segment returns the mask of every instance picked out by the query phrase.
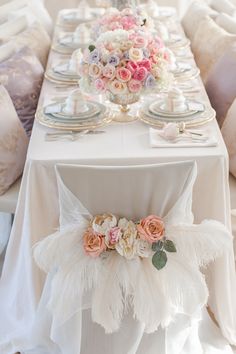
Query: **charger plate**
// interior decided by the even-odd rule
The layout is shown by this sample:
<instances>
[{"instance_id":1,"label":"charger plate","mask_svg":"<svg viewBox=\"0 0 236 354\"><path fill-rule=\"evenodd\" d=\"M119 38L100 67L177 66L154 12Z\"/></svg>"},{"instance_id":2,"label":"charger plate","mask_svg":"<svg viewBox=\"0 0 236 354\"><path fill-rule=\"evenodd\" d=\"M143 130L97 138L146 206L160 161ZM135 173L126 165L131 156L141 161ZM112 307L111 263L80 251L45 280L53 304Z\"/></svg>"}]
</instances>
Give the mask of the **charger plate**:
<instances>
[{"instance_id":1,"label":"charger plate","mask_svg":"<svg viewBox=\"0 0 236 354\"><path fill-rule=\"evenodd\" d=\"M35 115L36 120L42 125L51 128L61 130L75 131L86 130L88 129L91 130L107 125L112 122L112 115L110 110L107 110L103 115L102 113L96 122L93 118L93 120L89 120L73 123L63 122L59 121L55 121L54 118L50 117L50 115L45 115L44 112L44 107L40 107L37 111Z\"/></svg>"},{"instance_id":2,"label":"charger plate","mask_svg":"<svg viewBox=\"0 0 236 354\"><path fill-rule=\"evenodd\" d=\"M197 78L200 74L200 69L196 66L194 67L192 67L191 70L187 70L181 73L173 73L175 80L180 81L184 81L191 80Z\"/></svg>"},{"instance_id":3,"label":"charger plate","mask_svg":"<svg viewBox=\"0 0 236 354\"><path fill-rule=\"evenodd\" d=\"M68 55L73 53L76 49L80 49L78 48L84 49L88 47L89 43L75 43L77 44L72 46L64 45L61 43L60 42L60 38L58 38L54 40L52 47L53 50L59 53L64 54L68 54ZM68 35L70 35L73 33L68 32Z\"/></svg>"},{"instance_id":4,"label":"charger plate","mask_svg":"<svg viewBox=\"0 0 236 354\"><path fill-rule=\"evenodd\" d=\"M189 39L185 37L181 37L181 39L174 41L169 41L169 42L167 41L165 42L166 46L170 48L174 53L175 51L176 50L183 49L190 46L190 41Z\"/></svg>"},{"instance_id":5,"label":"charger plate","mask_svg":"<svg viewBox=\"0 0 236 354\"><path fill-rule=\"evenodd\" d=\"M78 85L78 80L80 79L79 75L78 77L73 77L70 75L67 76L63 74L58 73L53 70L53 68L48 68L44 75L46 79L52 82L57 83L64 83L74 85Z\"/></svg>"},{"instance_id":6,"label":"charger plate","mask_svg":"<svg viewBox=\"0 0 236 354\"><path fill-rule=\"evenodd\" d=\"M156 116L160 116L161 118L165 118L169 119L171 118L180 119L184 118L189 117L198 113L200 112L197 110L192 110L186 109L185 111L179 112L169 112L167 111L163 108L164 104L163 99L161 99L150 103L151 104L148 104L147 108L145 106L145 110L148 109L151 115ZM187 98L186 103L186 107L188 104L195 103L199 103L199 102L192 100L188 100ZM204 107L205 109L205 105L203 105Z\"/></svg>"},{"instance_id":7,"label":"charger plate","mask_svg":"<svg viewBox=\"0 0 236 354\"><path fill-rule=\"evenodd\" d=\"M207 109L203 112L198 112L198 113L183 117L166 117L152 114L149 110L149 106L150 104L151 103L147 104L143 107L141 107L138 113L139 119L145 123L151 126L156 127L162 127L167 123L173 122L176 123L180 123L184 122L187 128L188 127L194 127L206 124L207 123L215 118L216 114L215 110L210 106L205 106L206 108Z\"/></svg>"}]
</instances>

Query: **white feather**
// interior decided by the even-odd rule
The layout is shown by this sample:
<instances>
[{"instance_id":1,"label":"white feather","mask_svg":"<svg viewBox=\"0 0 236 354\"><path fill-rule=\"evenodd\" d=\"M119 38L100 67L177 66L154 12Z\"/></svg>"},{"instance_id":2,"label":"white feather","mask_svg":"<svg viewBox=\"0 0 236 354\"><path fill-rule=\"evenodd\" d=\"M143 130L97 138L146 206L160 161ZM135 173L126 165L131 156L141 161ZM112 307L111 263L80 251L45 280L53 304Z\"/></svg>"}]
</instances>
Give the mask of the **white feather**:
<instances>
[{"instance_id":1,"label":"white feather","mask_svg":"<svg viewBox=\"0 0 236 354\"><path fill-rule=\"evenodd\" d=\"M167 226L166 231L167 237L171 239L175 243L177 248L177 252L180 257L187 257L191 262L199 266L206 266L209 262L213 261L218 257L219 257L229 250L232 246L232 237L230 233L222 223L212 220L204 220L201 224L197 225L192 225L182 224L170 226Z\"/></svg>"},{"instance_id":2,"label":"white feather","mask_svg":"<svg viewBox=\"0 0 236 354\"><path fill-rule=\"evenodd\" d=\"M61 265L64 259L77 244L80 240L87 225L87 221L78 225L70 225L55 233L47 237L41 241L36 244L33 249L34 255L35 260L39 267L48 273L51 269Z\"/></svg>"},{"instance_id":3,"label":"white feather","mask_svg":"<svg viewBox=\"0 0 236 354\"><path fill-rule=\"evenodd\" d=\"M161 321L164 302L162 290L159 282L158 275L158 271L155 269L150 260L145 258L139 261L139 266L136 274L131 275L134 277L135 287L133 297L133 305L134 317L139 321L145 324L148 332L152 332L158 329Z\"/></svg>"},{"instance_id":4,"label":"white feather","mask_svg":"<svg viewBox=\"0 0 236 354\"><path fill-rule=\"evenodd\" d=\"M121 256L115 252L111 252L107 259L103 261L103 265L101 271L99 275L97 287L94 290L92 300L92 319L96 322L104 327L106 333L111 333L118 330L124 313L124 305L122 291L122 284L120 284L121 277L117 275L120 271L120 266L123 260Z\"/></svg>"}]
</instances>

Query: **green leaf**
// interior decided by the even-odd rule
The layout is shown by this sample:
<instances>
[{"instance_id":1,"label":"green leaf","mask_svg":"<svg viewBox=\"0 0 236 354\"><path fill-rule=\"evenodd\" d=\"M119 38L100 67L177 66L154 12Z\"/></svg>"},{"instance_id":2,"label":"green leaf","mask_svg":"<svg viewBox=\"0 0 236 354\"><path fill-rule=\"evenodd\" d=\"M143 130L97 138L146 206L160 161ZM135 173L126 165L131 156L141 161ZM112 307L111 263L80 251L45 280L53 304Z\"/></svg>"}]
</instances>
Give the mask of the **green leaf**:
<instances>
[{"instance_id":1,"label":"green leaf","mask_svg":"<svg viewBox=\"0 0 236 354\"><path fill-rule=\"evenodd\" d=\"M155 252L162 249L163 247L163 242L162 241L158 241L158 242L152 244L152 250Z\"/></svg>"},{"instance_id":2,"label":"green leaf","mask_svg":"<svg viewBox=\"0 0 236 354\"><path fill-rule=\"evenodd\" d=\"M167 252L171 252L172 253L177 252L175 245L171 240L166 240L164 244L164 248Z\"/></svg>"},{"instance_id":3,"label":"green leaf","mask_svg":"<svg viewBox=\"0 0 236 354\"><path fill-rule=\"evenodd\" d=\"M153 255L152 259L152 263L156 269L160 270L166 265L167 261L167 256L165 252L163 251L158 251Z\"/></svg>"},{"instance_id":4,"label":"green leaf","mask_svg":"<svg viewBox=\"0 0 236 354\"><path fill-rule=\"evenodd\" d=\"M89 47L88 48L90 52L91 52L96 49L95 45L89 45Z\"/></svg>"}]
</instances>

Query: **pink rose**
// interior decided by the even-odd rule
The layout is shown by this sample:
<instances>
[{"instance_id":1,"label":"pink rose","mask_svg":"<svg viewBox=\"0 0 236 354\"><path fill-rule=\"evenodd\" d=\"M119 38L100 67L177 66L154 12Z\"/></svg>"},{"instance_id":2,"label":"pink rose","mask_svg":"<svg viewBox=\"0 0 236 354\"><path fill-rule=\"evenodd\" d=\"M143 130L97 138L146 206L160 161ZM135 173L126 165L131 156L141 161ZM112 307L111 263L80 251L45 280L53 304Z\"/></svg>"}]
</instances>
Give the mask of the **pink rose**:
<instances>
[{"instance_id":1,"label":"pink rose","mask_svg":"<svg viewBox=\"0 0 236 354\"><path fill-rule=\"evenodd\" d=\"M133 79L131 79L128 83L128 88L131 93L137 93L141 91L142 87L142 86L141 82Z\"/></svg>"},{"instance_id":2,"label":"pink rose","mask_svg":"<svg viewBox=\"0 0 236 354\"><path fill-rule=\"evenodd\" d=\"M149 59L143 59L143 60L137 63L139 67L143 67L146 68L149 72L151 69L151 63Z\"/></svg>"},{"instance_id":3,"label":"pink rose","mask_svg":"<svg viewBox=\"0 0 236 354\"><path fill-rule=\"evenodd\" d=\"M116 74L117 79L118 79L123 82L128 82L131 78L131 72L127 69L124 67L120 67L122 68L117 69Z\"/></svg>"},{"instance_id":4,"label":"pink rose","mask_svg":"<svg viewBox=\"0 0 236 354\"><path fill-rule=\"evenodd\" d=\"M142 81L146 78L147 74L147 69L145 67L141 67L139 68L134 72L133 77L134 80Z\"/></svg>"},{"instance_id":5,"label":"pink rose","mask_svg":"<svg viewBox=\"0 0 236 354\"><path fill-rule=\"evenodd\" d=\"M132 61L128 62L128 63L126 67L132 74L138 69L138 67L137 63L136 63Z\"/></svg>"},{"instance_id":6,"label":"pink rose","mask_svg":"<svg viewBox=\"0 0 236 354\"><path fill-rule=\"evenodd\" d=\"M115 67L113 65L109 64L108 64L103 68L102 72L103 76L104 76L109 79L113 79L115 76Z\"/></svg>"},{"instance_id":7,"label":"pink rose","mask_svg":"<svg viewBox=\"0 0 236 354\"><path fill-rule=\"evenodd\" d=\"M101 79L96 79L94 85L95 83L95 87L98 91L102 92L105 91L106 88L106 84L105 80Z\"/></svg>"},{"instance_id":8,"label":"pink rose","mask_svg":"<svg viewBox=\"0 0 236 354\"><path fill-rule=\"evenodd\" d=\"M160 217L153 215L151 215L141 220L139 225L137 225L138 234L140 238L150 243L153 243L158 241L162 239L164 235L165 229L164 223L162 219Z\"/></svg>"},{"instance_id":9,"label":"pink rose","mask_svg":"<svg viewBox=\"0 0 236 354\"><path fill-rule=\"evenodd\" d=\"M121 229L118 227L112 227L107 233L105 238L105 242L108 248L113 249L115 248L115 244L118 242L122 235Z\"/></svg>"},{"instance_id":10,"label":"pink rose","mask_svg":"<svg viewBox=\"0 0 236 354\"><path fill-rule=\"evenodd\" d=\"M134 39L134 47L139 48L143 48L147 46L147 42L145 38L141 36L136 36Z\"/></svg>"},{"instance_id":11,"label":"pink rose","mask_svg":"<svg viewBox=\"0 0 236 354\"><path fill-rule=\"evenodd\" d=\"M99 256L102 252L106 250L105 239L102 235L95 232L94 232L92 228L88 228L85 232L83 238L83 243L84 249L86 254L93 258L95 258Z\"/></svg>"},{"instance_id":12,"label":"pink rose","mask_svg":"<svg viewBox=\"0 0 236 354\"><path fill-rule=\"evenodd\" d=\"M112 31L119 29L123 29L123 26L118 22L113 22L109 24L108 29Z\"/></svg>"},{"instance_id":13,"label":"pink rose","mask_svg":"<svg viewBox=\"0 0 236 354\"><path fill-rule=\"evenodd\" d=\"M128 31L129 30L133 28L133 27L137 25L136 24L135 20L133 16L124 16L126 17L122 17L120 21L122 26L123 26L123 29Z\"/></svg>"}]
</instances>

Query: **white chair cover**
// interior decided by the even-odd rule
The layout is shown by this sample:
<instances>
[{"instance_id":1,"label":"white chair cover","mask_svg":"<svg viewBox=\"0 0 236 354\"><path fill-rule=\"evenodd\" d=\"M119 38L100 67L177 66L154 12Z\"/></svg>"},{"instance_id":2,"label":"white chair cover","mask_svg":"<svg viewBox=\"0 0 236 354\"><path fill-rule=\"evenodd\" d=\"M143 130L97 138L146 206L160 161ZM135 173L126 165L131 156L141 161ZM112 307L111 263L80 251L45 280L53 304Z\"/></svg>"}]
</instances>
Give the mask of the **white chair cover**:
<instances>
[{"instance_id":1,"label":"white chair cover","mask_svg":"<svg viewBox=\"0 0 236 354\"><path fill-rule=\"evenodd\" d=\"M204 82L207 80L209 73L217 61L225 52L228 48L236 42L236 35L229 34L229 33L219 26L208 16L201 21L193 39L192 44L192 48L197 64L201 71L201 75Z\"/></svg>"},{"instance_id":2,"label":"white chair cover","mask_svg":"<svg viewBox=\"0 0 236 354\"><path fill-rule=\"evenodd\" d=\"M31 350L26 353L49 354L89 354L93 353L102 354L138 353L159 354L182 354L203 353L198 334L199 312L206 303L208 294L204 278L199 271L199 265L204 265L219 255L224 248L230 245L231 237L220 222L206 221L199 225L192 225L193 217L191 212L192 190L196 175L196 164L191 162L169 164L126 167L99 167L64 165L57 165L57 173L60 207L60 230L42 241L36 246L35 257L40 267L49 273L39 307L34 329L31 335ZM164 217L167 233L177 246L177 254L168 254L168 264L160 273L155 269L149 259L136 259L131 262L113 252L105 260L100 258L92 259L84 254L81 244L82 236L90 216L107 212L134 220L153 214ZM132 308L123 316L123 297L130 298L130 288L134 289ZM151 335L145 350L142 348L146 337L145 333L155 332L160 324L163 328L169 325L165 332L159 330L157 334ZM162 347L161 332L166 337ZM136 319L132 318L133 311L136 315ZM156 344L157 337L161 342Z\"/></svg>"}]
</instances>

